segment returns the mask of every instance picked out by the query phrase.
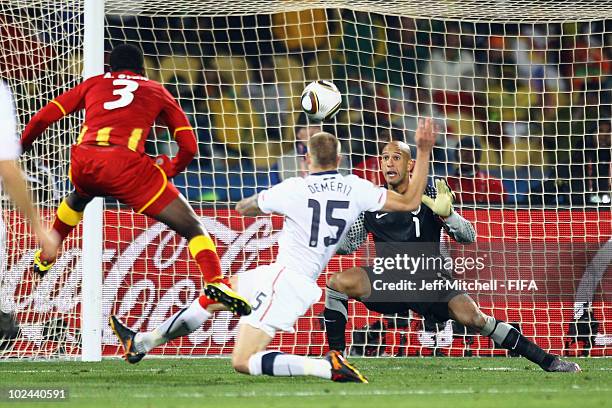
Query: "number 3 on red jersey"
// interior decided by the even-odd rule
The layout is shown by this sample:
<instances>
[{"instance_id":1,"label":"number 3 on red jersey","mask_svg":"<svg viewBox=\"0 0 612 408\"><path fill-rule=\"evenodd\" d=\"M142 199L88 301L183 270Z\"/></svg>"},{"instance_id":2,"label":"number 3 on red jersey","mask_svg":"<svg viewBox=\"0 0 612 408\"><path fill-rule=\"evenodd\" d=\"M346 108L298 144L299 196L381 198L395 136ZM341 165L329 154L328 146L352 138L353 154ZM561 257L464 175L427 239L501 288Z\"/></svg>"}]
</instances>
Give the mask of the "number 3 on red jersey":
<instances>
[{"instance_id":1,"label":"number 3 on red jersey","mask_svg":"<svg viewBox=\"0 0 612 408\"><path fill-rule=\"evenodd\" d=\"M113 89L113 95L120 95L119 99L107 102L103 104L104 109L111 110L124 107L128 105L133 101L134 97L134 92L138 89L139 85L138 82L132 80L126 79L114 79L113 82L113 86L118 88Z\"/></svg>"}]
</instances>

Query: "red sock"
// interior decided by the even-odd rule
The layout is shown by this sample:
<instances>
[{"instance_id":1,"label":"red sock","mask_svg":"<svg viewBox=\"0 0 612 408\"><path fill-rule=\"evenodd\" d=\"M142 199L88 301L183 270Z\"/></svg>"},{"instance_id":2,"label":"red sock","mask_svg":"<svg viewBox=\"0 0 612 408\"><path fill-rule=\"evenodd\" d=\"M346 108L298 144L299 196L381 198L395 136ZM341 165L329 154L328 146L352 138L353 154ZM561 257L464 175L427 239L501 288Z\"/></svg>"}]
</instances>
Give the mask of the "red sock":
<instances>
[{"instance_id":1,"label":"red sock","mask_svg":"<svg viewBox=\"0 0 612 408\"><path fill-rule=\"evenodd\" d=\"M199 296L198 300L201 307L205 309L210 305L215 303L217 302L207 297L207 296L203 294Z\"/></svg>"},{"instance_id":2,"label":"red sock","mask_svg":"<svg viewBox=\"0 0 612 408\"><path fill-rule=\"evenodd\" d=\"M60 236L62 243L65 239L71 232L75 227L62 222L57 216L54 221L53 228Z\"/></svg>"},{"instance_id":3,"label":"red sock","mask_svg":"<svg viewBox=\"0 0 612 408\"><path fill-rule=\"evenodd\" d=\"M221 270L220 261L218 256L215 251L210 250L206 249L200 251L195 255L195 259L198 264L203 275L204 281L207 283L217 282L223 279L223 274Z\"/></svg>"}]
</instances>

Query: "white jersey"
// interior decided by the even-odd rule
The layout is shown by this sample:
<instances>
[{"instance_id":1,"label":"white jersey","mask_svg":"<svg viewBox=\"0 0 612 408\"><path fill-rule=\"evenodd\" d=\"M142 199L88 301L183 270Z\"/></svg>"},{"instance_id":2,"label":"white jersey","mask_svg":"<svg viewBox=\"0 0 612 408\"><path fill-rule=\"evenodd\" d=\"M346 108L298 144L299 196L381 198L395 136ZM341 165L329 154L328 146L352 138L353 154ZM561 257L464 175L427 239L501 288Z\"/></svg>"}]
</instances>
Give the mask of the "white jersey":
<instances>
[{"instance_id":1,"label":"white jersey","mask_svg":"<svg viewBox=\"0 0 612 408\"><path fill-rule=\"evenodd\" d=\"M16 131L16 120L12 94L7 84L0 80L0 160L13 160L17 159L21 152L21 148ZM6 238L6 228L0 211L0 273L6 269L6 250L5 246Z\"/></svg>"},{"instance_id":2,"label":"white jersey","mask_svg":"<svg viewBox=\"0 0 612 408\"><path fill-rule=\"evenodd\" d=\"M12 94L7 84L0 80L0 160L14 160L18 158L21 152L21 146L16 131L16 118Z\"/></svg>"},{"instance_id":3,"label":"white jersey","mask_svg":"<svg viewBox=\"0 0 612 408\"><path fill-rule=\"evenodd\" d=\"M336 246L340 243L351 226L363 211L379 211L386 201L387 190L354 175L343 176L336 171L327 171L312 174L304 178L290 178L258 195L258 207L265 213L277 213L285 216L284 225L278 243L279 249L277 258L275 263L316 280L336 251Z\"/></svg>"}]
</instances>

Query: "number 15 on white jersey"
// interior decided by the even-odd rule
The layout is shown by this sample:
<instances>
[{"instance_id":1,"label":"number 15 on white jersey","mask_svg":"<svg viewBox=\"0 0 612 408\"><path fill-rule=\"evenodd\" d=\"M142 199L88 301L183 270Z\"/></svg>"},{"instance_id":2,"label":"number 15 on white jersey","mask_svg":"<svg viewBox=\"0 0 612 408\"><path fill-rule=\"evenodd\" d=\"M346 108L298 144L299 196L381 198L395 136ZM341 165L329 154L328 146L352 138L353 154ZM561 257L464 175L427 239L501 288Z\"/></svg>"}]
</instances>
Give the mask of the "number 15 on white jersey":
<instances>
[{"instance_id":1,"label":"number 15 on white jersey","mask_svg":"<svg viewBox=\"0 0 612 408\"><path fill-rule=\"evenodd\" d=\"M277 213L285 216L284 226L278 243L279 250L276 262L298 273L307 275L315 281L326 266L329 260L335 253L336 247L353 223L363 211L379 211L386 201L386 189L374 185L370 182L353 175L345 176L333 171L312 174L304 178L291 178L259 194L258 201L259 208L266 213Z\"/></svg>"}]
</instances>

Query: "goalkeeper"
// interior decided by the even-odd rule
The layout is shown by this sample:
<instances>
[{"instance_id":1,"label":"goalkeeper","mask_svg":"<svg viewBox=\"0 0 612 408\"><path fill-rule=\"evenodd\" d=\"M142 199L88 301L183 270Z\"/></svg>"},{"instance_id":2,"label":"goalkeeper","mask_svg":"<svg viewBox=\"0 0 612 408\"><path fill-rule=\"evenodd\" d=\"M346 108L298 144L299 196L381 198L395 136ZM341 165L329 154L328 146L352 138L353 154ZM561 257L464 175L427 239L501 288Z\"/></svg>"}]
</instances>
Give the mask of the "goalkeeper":
<instances>
[{"instance_id":1,"label":"goalkeeper","mask_svg":"<svg viewBox=\"0 0 612 408\"><path fill-rule=\"evenodd\" d=\"M429 319L440 322L452 319L492 339L496 344L520 354L547 371L575 372L581 370L577 364L562 360L557 356L547 353L509 324L484 314L470 296L463 292L452 289L437 289L425 299L406 299L390 301L369 298L376 289L372 284L383 276L371 266L350 268L332 276L327 285L324 318L330 350L345 351L345 329L348 318L348 298L360 300L370 310L383 314L405 313L410 309ZM473 225L452 210L454 195L444 180L436 180L436 190L428 186L422 198L423 205L417 211L392 213L383 212L363 213L350 229L337 251L340 255L354 252L365 240L369 231L373 234L378 258L394 258L411 245L418 246L419 251L427 247L429 255L440 256L440 237L442 227L456 241L462 243L475 243L475 233ZM406 190L410 182L410 171L414 165L408 145L394 140L384 147L381 159L381 167L388 189L400 193ZM426 275L424 280L431 281L438 278L451 279L442 272L429 272L420 270ZM404 271L400 271L402 278L411 277Z\"/></svg>"}]
</instances>

